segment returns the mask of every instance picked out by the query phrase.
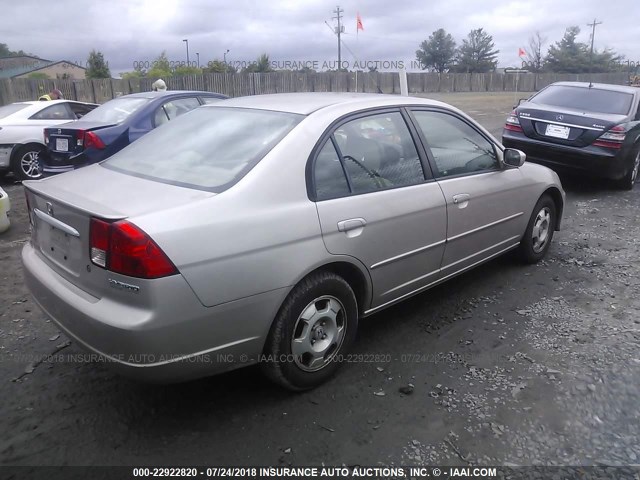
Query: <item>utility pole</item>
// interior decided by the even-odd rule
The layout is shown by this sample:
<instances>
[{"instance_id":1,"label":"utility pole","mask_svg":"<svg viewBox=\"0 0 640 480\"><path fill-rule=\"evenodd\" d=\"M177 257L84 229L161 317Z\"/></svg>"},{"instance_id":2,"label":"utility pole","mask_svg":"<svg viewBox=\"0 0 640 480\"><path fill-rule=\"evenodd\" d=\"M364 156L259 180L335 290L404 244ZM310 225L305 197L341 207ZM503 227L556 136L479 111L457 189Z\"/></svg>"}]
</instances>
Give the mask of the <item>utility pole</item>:
<instances>
[{"instance_id":1,"label":"utility pole","mask_svg":"<svg viewBox=\"0 0 640 480\"><path fill-rule=\"evenodd\" d=\"M590 57L589 69L590 87L592 86L592 66L593 60L594 44L595 32L596 26L602 24L602 22L598 22L595 18L593 22L593 23L586 25L592 27Z\"/></svg>"},{"instance_id":2,"label":"utility pole","mask_svg":"<svg viewBox=\"0 0 640 480\"><path fill-rule=\"evenodd\" d=\"M338 71L342 70L341 69L341 35L344 31L344 27L341 25L341 21L342 17L341 14L345 11L338 6L337 5L336 10L332 11L337 15L332 19L337 19L337 27L335 27L335 32L337 36L338 42Z\"/></svg>"},{"instance_id":3,"label":"utility pole","mask_svg":"<svg viewBox=\"0 0 640 480\"><path fill-rule=\"evenodd\" d=\"M187 62L187 66L190 66L189 61L190 61L189 56L189 52L188 39L183 39L183 43L184 41L186 44L186 52Z\"/></svg>"}]
</instances>

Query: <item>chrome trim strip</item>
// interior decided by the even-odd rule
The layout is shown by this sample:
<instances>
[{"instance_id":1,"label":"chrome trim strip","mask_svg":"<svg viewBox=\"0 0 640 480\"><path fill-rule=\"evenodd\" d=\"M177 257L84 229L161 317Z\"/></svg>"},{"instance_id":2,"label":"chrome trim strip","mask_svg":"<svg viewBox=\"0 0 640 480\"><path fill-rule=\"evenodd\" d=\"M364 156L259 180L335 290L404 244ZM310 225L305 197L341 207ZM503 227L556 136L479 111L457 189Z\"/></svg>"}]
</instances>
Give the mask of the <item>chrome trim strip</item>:
<instances>
[{"instance_id":1,"label":"chrome trim strip","mask_svg":"<svg viewBox=\"0 0 640 480\"><path fill-rule=\"evenodd\" d=\"M365 311L363 315L368 315L400 301L408 297L419 293L431 287L444 281L452 276L463 272L504 253L518 246L520 242L518 242L495 253L470 265L428 284L413 291L405 294L395 299L373 308Z\"/></svg>"},{"instance_id":2,"label":"chrome trim strip","mask_svg":"<svg viewBox=\"0 0 640 480\"><path fill-rule=\"evenodd\" d=\"M469 259L482 254L486 252L503 244L515 240L521 237L516 235L482 250L472 254L466 257L449 264L441 268L440 270L443 271Z\"/></svg>"},{"instance_id":3,"label":"chrome trim strip","mask_svg":"<svg viewBox=\"0 0 640 480\"><path fill-rule=\"evenodd\" d=\"M34 208L33 210L36 216L43 221L51 226L60 230L69 235L76 237L81 237L78 231L72 227L66 224L55 218L48 215L37 208Z\"/></svg>"},{"instance_id":4,"label":"chrome trim strip","mask_svg":"<svg viewBox=\"0 0 640 480\"><path fill-rule=\"evenodd\" d=\"M441 269L438 269L427 274L411 280L401 285L395 287L381 294L383 295L380 296L384 296L399 289L428 277L438 273L440 273Z\"/></svg>"},{"instance_id":5,"label":"chrome trim strip","mask_svg":"<svg viewBox=\"0 0 640 480\"><path fill-rule=\"evenodd\" d=\"M518 213L482 226L454 236L447 239L447 242L453 241L463 237L480 231L494 226L499 224L505 222L523 215L523 211Z\"/></svg>"},{"instance_id":6,"label":"chrome trim strip","mask_svg":"<svg viewBox=\"0 0 640 480\"><path fill-rule=\"evenodd\" d=\"M386 259L374 264L370 267L372 270L379 267L396 261L409 256L419 253L446 243L446 239L442 240L426 246L421 247L417 249L397 255L397 256Z\"/></svg>"},{"instance_id":7,"label":"chrome trim strip","mask_svg":"<svg viewBox=\"0 0 640 480\"><path fill-rule=\"evenodd\" d=\"M604 129L603 129L592 127L583 126L574 124L565 123L552 120L542 119L541 118L524 116L525 117L520 117L522 118L532 120L541 121L546 123L560 125L569 127L578 128L597 131L604 131Z\"/></svg>"}]
</instances>

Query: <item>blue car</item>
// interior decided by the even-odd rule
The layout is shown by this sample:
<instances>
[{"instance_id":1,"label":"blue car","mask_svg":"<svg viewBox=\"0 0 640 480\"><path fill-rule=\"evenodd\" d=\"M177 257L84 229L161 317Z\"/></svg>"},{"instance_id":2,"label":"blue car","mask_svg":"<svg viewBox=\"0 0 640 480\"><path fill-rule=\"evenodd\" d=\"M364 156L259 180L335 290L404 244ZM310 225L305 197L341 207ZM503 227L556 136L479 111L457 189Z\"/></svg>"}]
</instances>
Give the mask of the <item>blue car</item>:
<instances>
[{"instance_id":1,"label":"blue car","mask_svg":"<svg viewBox=\"0 0 640 480\"><path fill-rule=\"evenodd\" d=\"M102 161L125 147L153 129L204 104L212 103L227 98L223 94L197 91L165 91L163 92L146 92L123 96L109 101L87 114L79 121L67 123L54 127L44 129L44 137L47 153L43 159L43 170L45 175L57 174Z\"/></svg>"}]
</instances>

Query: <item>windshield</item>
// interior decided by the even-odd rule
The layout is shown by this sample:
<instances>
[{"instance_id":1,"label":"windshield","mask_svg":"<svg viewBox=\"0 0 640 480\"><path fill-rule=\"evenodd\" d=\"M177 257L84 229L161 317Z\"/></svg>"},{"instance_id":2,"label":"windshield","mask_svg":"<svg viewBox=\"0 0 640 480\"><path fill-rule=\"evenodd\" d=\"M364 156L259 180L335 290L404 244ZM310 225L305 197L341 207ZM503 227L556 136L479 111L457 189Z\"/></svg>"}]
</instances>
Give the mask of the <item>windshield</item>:
<instances>
[{"instance_id":1,"label":"windshield","mask_svg":"<svg viewBox=\"0 0 640 480\"><path fill-rule=\"evenodd\" d=\"M565 86L557 85L548 87L533 97L530 102L538 104L542 104L574 109L586 112L594 112L608 114L614 114L627 115L631 107L633 96L629 93L592 88Z\"/></svg>"},{"instance_id":2,"label":"windshield","mask_svg":"<svg viewBox=\"0 0 640 480\"><path fill-rule=\"evenodd\" d=\"M12 104L0 107L0 119L5 118L12 114L17 112L29 106L29 104L13 103L15 104Z\"/></svg>"},{"instance_id":3,"label":"windshield","mask_svg":"<svg viewBox=\"0 0 640 480\"><path fill-rule=\"evenodd\" d=\"M100 106L83 116L83 121L88 121L113 124L121 123L128 118L128 117L150 101L150 98L116 98Z\"/></svg>"},{"instance_id":4,"label":"windshield","mask_svg":"<svg viewBox=\"0 0 640 480\"><path fill-rule=\"evenodd\" d=\"M224 190L239 180L283 138L304 117L296 114L240 108L221 108L204 107L194 110L149 133L105 162L103 166L127 173L163 182L219 192Z\"/></svg>"}]
</instances>

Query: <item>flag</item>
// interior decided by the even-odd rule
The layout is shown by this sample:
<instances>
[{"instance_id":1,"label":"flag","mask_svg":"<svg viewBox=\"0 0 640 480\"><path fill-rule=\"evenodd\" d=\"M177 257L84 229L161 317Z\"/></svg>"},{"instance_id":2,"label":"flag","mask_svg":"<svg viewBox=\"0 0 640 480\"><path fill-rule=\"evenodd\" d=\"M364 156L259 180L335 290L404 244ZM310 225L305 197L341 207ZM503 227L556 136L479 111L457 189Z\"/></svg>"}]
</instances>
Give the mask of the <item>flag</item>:
<instances>
[{"instance_id":1,"label":"flag","mask_svg":"<svg viewBox=\"0 0 640 480\"><path fill-rule=\"evenodd\" d=\"M519 57L523 57L527 56L527 55L526 51L522 48L519 48L518 51L518 55Z\"/></svg>"},{"instance_id":2,"label":"flag","mask_svg":"<svg viewBox=\"0 0 640 480\"><path fill-rule=\"evenodd\" d=\"M357 26L356 31L363 30L364 30L362 20L360 16L359 11L356 18L357 24Z\"/></svg>"}]
</instances>

